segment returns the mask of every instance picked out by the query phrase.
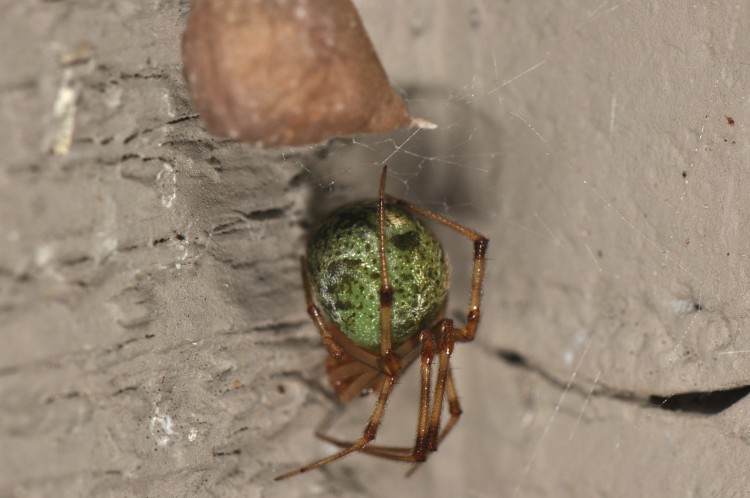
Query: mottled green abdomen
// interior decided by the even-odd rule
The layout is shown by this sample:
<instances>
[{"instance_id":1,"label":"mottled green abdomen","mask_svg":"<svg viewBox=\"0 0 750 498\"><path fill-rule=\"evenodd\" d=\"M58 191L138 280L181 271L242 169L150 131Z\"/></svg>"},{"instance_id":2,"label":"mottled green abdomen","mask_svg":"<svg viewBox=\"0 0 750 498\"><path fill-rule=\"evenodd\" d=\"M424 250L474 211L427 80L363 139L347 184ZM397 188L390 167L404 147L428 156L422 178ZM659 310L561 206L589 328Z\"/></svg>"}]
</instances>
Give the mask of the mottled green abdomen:
<instances>
[{"instance_id":1,"label":"mottled green abdomen","mask_svg":"<svg viewBox=\"0 0 750 498\"><path fill-rule=\"evenodd\" d=\"M330 320L359 347L379 351L381 341L379 292L381 283L378 236L379 232L377 202L373 200L346 205L332 212L310 236L307 249L307 269L314 292ZM441 245L429 229L409 212L396 206L386 205L385 230L388 273L393 291L392 340L395 348L421 330L434 324L447 297L448 279L448 267Z\"/></svg>"}]
</instances>

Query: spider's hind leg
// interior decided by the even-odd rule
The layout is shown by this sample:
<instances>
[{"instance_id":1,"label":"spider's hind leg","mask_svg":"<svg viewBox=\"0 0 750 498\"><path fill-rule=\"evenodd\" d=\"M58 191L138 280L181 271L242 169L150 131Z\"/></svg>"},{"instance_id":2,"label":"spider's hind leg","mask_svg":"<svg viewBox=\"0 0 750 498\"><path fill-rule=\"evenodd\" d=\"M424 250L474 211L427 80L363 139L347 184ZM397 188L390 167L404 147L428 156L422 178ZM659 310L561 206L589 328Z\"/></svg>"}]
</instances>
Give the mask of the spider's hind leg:
<instances>
[{"instance_id":1,"label":"spider's hind leg","mask_svg":"<svg viewBox=\"0 0 750 498\"><path fill-rule=\"evenodd\" d=\"M439 433L436 439L434 450L435 451L451 431L458 421L462 413L453 377L452 370L448 367L446 382L446 396L448 404L450 417L448 421ZM407 478L420 468L422 462L415 462L406 474Z\"/></svg>"},{"instance_id":2,"label":"spider's hind leg","mask_svg":"<svg viewBox=\"0 0 750 498\"><path fill-rule=\"evenodd\" d=\"M440 327L439 361L437 378L436 381L429 429L428 434L427 449L430 451L436 451L438 446L441 417L446 388L450 374L450 358L453 352L455 335L454 334L453 321L449 319L443 319L436 325Z\"/></svg>"},{"instance_id":3,"label":"spider's hind leg","mask_svg":"<svg viewBox=\"0 0 750 498\"><path fill-rule=\"evenodd\" d=\"M434 330L424 330L419 335L421 357L420 364L420 398L418 423L416 440L414 447L401 447L370 445L359 449L364 453L388 459L411 462L425 461L427 452L430 423L430 398L432 361L435 355L435 349ZM343 441L321 433L315 433L319 438L343 448L353 447L357 442ZM385 379L390 378L385 375Z\"/></svg>"},{"instance_id":4,"label":"spider's hind leg","mask_svg":"<svg viewBox=\"0 0 750 498\"><path fill-rule=\"evenodd\" d=\"M337 453L276 477L274 480L278 481L321 467L355 452L359 451L366 447L376 436L379 427L391 392L396 378L392 376L385 376L376 405L365 428L361 437L350 445Z\"/></svg>"},{"instance_id":5,"label":"spider's hind leg","mask_svg":"<svg viewBox=\"0 0 750 498\"><path fill-rule=\"evenodd\" d=\"M429 452L436 451L440 443L445 438L457 421L461 411L450 367L450 359L454 343L453 320L443 319L430 330L423 331L420 336L421 353L420 368L420 399L417 432L414 446L410 447L371 445L364 447L360 451L367 454L390 460L410 462L415 464L406 475L413 473L420 464L426 460ZM343 448L349 447L356 443L341 440L321 433L316 433L319 438ZM434 347L438 343L438 371L433 393L431 397L431 371L436 352ZM444 402L446 397L449 405L450 418L445 427L440 431L440 422Z\"/></svg>"}]
</instances>

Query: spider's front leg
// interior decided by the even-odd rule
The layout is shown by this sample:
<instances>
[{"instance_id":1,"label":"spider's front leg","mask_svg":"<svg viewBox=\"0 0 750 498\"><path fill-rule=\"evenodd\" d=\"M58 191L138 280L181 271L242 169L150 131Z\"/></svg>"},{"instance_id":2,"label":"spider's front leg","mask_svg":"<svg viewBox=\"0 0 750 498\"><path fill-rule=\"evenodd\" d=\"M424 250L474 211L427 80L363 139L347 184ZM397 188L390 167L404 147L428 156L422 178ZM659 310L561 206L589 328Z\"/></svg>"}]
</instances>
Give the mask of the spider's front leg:
<instances>
[{"instance_id":1,"label":"spider's front leg","mask_svg":"<svg viewBox=\"0 0 750 498\"><path fill-rule=\"evenodd\" d=\"M474 232L459 226L466 231L465 235L471 237L474 243L474 257L472 267L472 281L469 308L466 325L457 330L457 334L460 340L466 342L474 340L480 316L480 307L482 288L484 279L485 271L486 252L489 243L488 239Z\"/></svg>"}]
</instances>

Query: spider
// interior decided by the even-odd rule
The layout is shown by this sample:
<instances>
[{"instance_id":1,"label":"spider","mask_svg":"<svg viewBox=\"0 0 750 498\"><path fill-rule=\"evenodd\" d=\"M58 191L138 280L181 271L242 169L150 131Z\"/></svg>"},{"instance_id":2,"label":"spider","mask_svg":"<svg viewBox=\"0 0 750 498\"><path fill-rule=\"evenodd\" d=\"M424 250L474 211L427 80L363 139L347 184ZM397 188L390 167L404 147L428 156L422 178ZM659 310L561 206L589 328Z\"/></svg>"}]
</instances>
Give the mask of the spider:
<instances>
[{"instance_id":1,"label":"spider","mask_svg":"<svg viewBox=\"0 0 750 498\"><path fill-rule=\"evenodd\" d=\"M340 447L341 451L274 478L281 480L321 467L355 452L361 452L391 460L414 463L410 473L434 451L453 428L462 413L450 364L455 341L468 342L474 339L480 316L480 303L488 239L473 230L385 193L387 166L383 166L378 200L351 203L332 212L318 227L309 239L306 257L302 257L302 272L308 313L312 319L329 354L325 364L329 380L342 401L351 401L364 392L379 391L378 399L361 438L349 443L318 432L318 437ZM466 325L455 328L453 320L443 317L448 290L449 268L440 243L432 233L412 212L440 223L471 239L474 247L471 290ZM392 389L403 370L420 357L420 390L416 442L410 447L377 446L369 444L375 439ZM450 418L441 430L441 415L446 397ZM438 363L433 393L432 373L435 356ZM324 311L324 316L313 299L314 294Z\"/></svg>"}]
</instances>

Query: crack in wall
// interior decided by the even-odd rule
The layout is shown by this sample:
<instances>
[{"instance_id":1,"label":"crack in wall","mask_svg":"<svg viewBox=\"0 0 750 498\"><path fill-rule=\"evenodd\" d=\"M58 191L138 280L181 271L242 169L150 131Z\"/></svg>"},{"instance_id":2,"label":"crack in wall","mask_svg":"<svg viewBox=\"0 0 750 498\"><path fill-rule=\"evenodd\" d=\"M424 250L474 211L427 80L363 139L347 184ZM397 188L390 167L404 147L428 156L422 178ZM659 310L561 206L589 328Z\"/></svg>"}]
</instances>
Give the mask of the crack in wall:
<instances>
[{"instance_id":1,"label":"crack in wall","mask_svg":"<svg viewBox=\"0 0 750 498\"><path fill-rule=\"evenodd\" d=\"M500 348L494 351L500 360L513 367L522 369L535 373L548 382L560 388L576 392L585 397L589 396L607 398L637 404L647 408L659 409L687 414L704 415L717 415L728 409L750 393L750 385L741 386L732 388L708 391L694 391L675 393L665 396L661 394L643 394L628 390L602 386L600 382L592 388L589 382L563 379L557 377L541 365L533 363L517 352Z\"/></svg>"}]
</instances>

